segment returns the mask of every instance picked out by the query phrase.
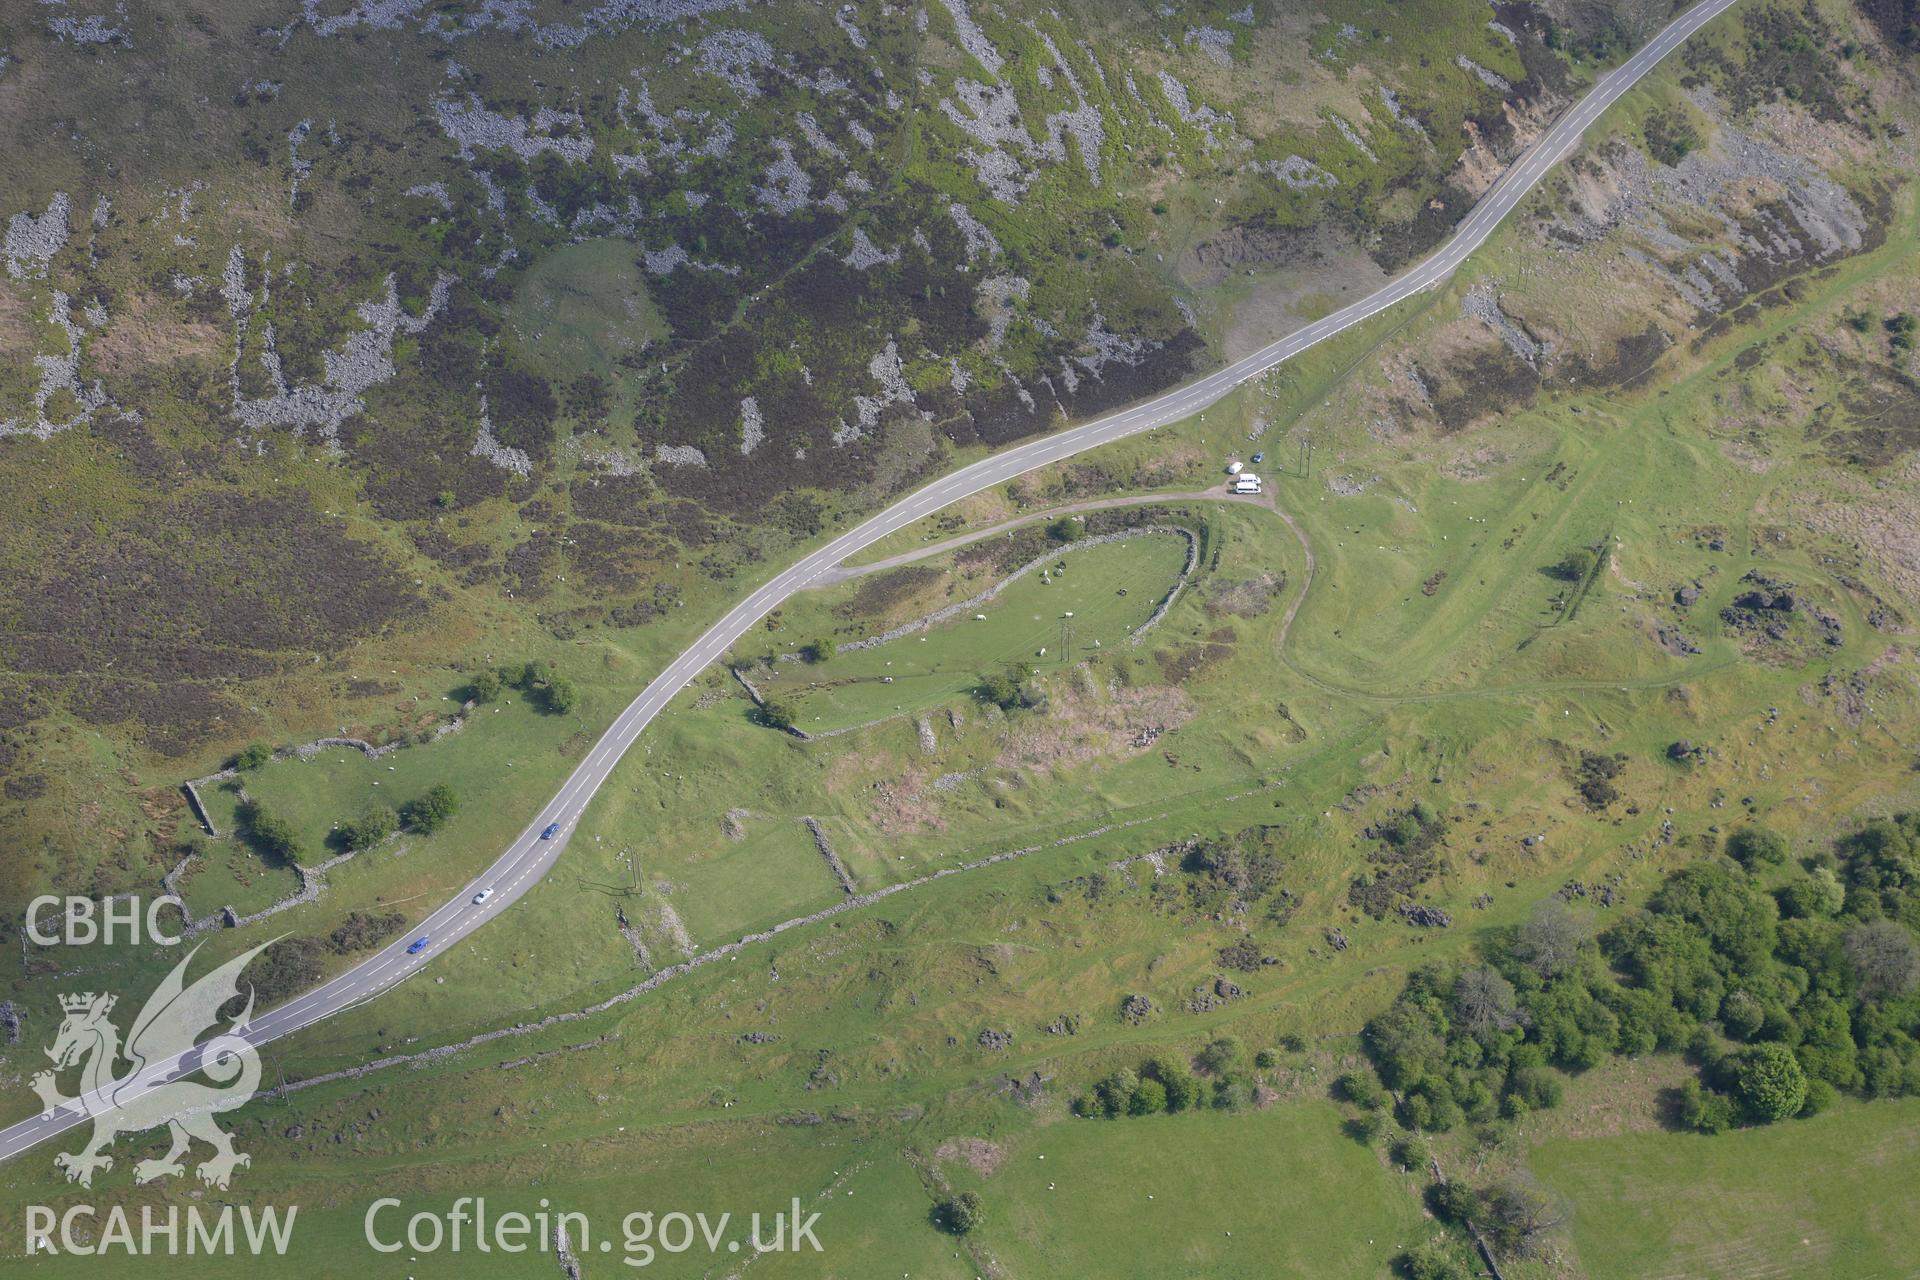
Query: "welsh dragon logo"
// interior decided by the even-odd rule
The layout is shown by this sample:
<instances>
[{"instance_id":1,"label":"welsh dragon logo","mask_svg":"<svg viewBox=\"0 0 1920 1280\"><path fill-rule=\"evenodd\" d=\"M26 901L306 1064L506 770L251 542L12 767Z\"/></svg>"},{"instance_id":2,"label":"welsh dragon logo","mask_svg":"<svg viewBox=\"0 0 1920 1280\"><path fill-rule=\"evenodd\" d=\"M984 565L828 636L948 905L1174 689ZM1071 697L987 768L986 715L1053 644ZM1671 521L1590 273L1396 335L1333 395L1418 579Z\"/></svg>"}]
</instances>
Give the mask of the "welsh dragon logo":
<instances>
[{"instance_id":1,"label":"welsh dragon logo","mask_svg":"<svg viewBox=\"0 0 1920 1280\"><path fill-rule=\"evenodd\" d=\"M215 1115L238 1108L251 1098L260 1083L259 1051L242 1035L254 1010L251 988L241 1014L224 1030L196 1048L198 1037L219 1025L221 1008L238 997L241 970L271 942L243 954L187 986L183 976L198 947L179 963L146 1001L123 1043L110 1016L118 997L92 993L62 995L63 1020L53 1045L45 1051L55 1066L37 1073L31 1083L49 1112L77 1103L94 1123L91 1139L80 1153L59 1153L54 1159L69 1180L90 1188L94 1172L112 1169L113 1160L106 1152L118 1135L167 1126L172 1146L160 1159L138 1161L133 1171L141 1184L181 1174L193 1138L212 1146L215 1154L195 1171L209 1186L226 1189L235 1170L250 1163L250 1157L235 1150L231 1136L214 1124ZM76 1066L80 1069L80 1094L71 1096L62 1092L55 1075ZM183 1075L172 1063L194 1050L198 1066Z\"/></svg>"}]
</instances>

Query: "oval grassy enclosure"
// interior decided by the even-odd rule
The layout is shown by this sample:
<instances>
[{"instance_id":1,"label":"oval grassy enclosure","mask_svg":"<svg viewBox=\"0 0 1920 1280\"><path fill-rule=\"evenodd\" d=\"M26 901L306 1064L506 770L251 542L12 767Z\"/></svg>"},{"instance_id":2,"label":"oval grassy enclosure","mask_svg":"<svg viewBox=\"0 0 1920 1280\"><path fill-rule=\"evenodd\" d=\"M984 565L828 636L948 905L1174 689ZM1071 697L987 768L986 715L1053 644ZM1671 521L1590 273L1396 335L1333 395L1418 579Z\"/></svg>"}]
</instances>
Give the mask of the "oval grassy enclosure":
<instances>
[{"instance_id":1,"label":"oval grassy enclosure","mask_svg":"<svg viewBox=\"0 0 1920 1280\"><path fill-rule=\"evenodd\" d=\"M770 679L755 678L764 696L792 703L798 727L813 735L848 728L898 714L918 712L969 695L985 675L1020 661L1044 670L1066 666L1122 644L1149 618L1183 572L1188 552L1186 540L1175 533L1146 532L1079 550L1069 545L977 607L926 629L873 647L840 652L823 662L781 661Z\"/></svg>"}]
</instances>

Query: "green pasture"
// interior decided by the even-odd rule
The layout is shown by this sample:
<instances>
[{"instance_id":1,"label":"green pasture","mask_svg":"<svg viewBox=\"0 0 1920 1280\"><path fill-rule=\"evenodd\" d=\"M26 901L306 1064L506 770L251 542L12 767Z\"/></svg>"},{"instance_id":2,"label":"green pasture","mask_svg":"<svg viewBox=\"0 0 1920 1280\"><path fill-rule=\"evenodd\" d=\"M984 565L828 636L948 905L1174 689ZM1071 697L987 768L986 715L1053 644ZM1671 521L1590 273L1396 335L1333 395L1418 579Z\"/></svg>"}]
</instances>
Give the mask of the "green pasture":
<instances>
[{"instance_id":1,"label":"green pasture","mask_svg":"<svg viewBox=\"0 0 1920 1280\"><path fill-rule=\"evenodd\" d=\"M1175 534L1143 533L1121 541L1077 550L1069 543L1043 569L1030 572L975 609L884 645L841 653L824 662L781 662L761 690L767 697L791 701L797 710L796 723L810 734L844 728L893 714L918 712L968 694L986 675L1012 663L1026 663L1040 670L1059 669L1126 642L1178 582L1186 560L1187 542Z\"/></svg>"}]
</instances>

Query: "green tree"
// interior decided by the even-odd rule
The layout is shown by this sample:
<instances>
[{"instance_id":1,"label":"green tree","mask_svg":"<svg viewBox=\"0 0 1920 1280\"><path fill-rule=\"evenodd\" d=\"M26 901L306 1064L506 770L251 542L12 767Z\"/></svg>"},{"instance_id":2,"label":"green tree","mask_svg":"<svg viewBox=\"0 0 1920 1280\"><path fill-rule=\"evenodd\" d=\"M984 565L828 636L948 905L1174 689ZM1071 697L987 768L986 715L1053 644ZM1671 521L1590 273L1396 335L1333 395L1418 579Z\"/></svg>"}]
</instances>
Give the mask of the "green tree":
<instances>
[{"instance_id":1,"label":"green tree","mask_svg":"<svg viewBox=\"0 0 1920 1280\"><path fill-rule=\"evenodd\" d=\"M979 688L979 697L1008 711L1031 704L1025 686L1034 673L1026 663L1014 662L999 672L984 677Z\"/></svg>"},{"instance_id":2,"label":"green tree","mask_svg":"<svg viewBox=\"0 0 1920 1280\"><path fill-rule=\"evenodd\" d=\"M1098 1082L1094 1090L1094 1097L1098 1109L1109 1118L1117 1117L1126 1111L1133 1095L1141 1083L1138 1073L1129 1068L1120 1068Z\"/></svg>"},{"instance_id":3,"label":"green tree","mask_svg":"<svg viewBox=\"0 0 1920 1280\"><path fill-rule=\"evenodd\" d=\"M1161 1112L1167 1110L1168 1096L1165 1086L1155 1079L1147 1078L1141 1080L1128 1100L1128 1115L1139 1116Z\"/></svg>"},{"instance_id":4,"label":"green tree","mask_svg":"<svg viewBox=\"0 0 1920 1280\"><path fill-rule=\"evenodd\" d=\"M975 1193L964 1191L942 1202L936 1209L936 1218L943 1229L954 1235L965 1235L976 1229L984 1218L984 1207Z\"/></svg>"},{"instance_id":5,"label":"green tree","mask_svg":"<svg viewBox=\"0 0 1920 1280\"><path fill-rule=\"evenodd\" d=\"M1348 1071L1339 1076L1334 1083L1334 1091L1338 1097L1357 1106L1370 1110L1380 1108L1386 1100L1386 1094L1372 1074L1364 1071Z\"/></svg>"},{"instance_id":6,"label":"green tree","mask_svg":"<svg viewBox=\"0 0 1920 1280\"><path fill-rule=\"evenodd\" d=\"M1055 543L1066 544L1076 541L1082 534L1083 530L1081 524L1070 516L1063 516L1049 523L1046 529L1047 534Z\"/></svg>"},{"instance_id":7,"label":"green tree","mask_svg":"<svg viewBox=\"0 0 1920 1280\"><path fill-rule=\"evenodd\" d=\"M1343 1126L1344 1131L1356 1141L1364 1145L1370 1145L1379 1138L1386 1128L1386 1117L1384 1111L1362 1111L1357 1115L1348 1119Z\"/></svg>"},{"instance_id":8,"label":"green tree","mask_svg":"<svg viewBox=\"0 0 1920 1280\"><path fill-rule=\"evenodd\" d=\"M466 692L468 699L477 704L484 704L492 701L499 696L505 685L501 675L497 670L489 668L481 671L469 682Z\"/></svg>"},{"instance_id":9,"label":"green tree","mask_svg":"<svg viewBox=\"0 0 1920 1280\"><path fill-rule=\"evenodd\" d=\"M1597 556L1590 548L1580 547L1569 551L1553 566L1552 571L1554 575L1566 581L1576 583L1585 581L1594 570L1597 564Z\"/></svg>"},{"instance_id":10,"label":"green tree","mask_svg":"<svg viewBox=\"0 0 1920 1280\"><path fill-rule=\"evenodd\" d=\"M422 835L428 835L439 829L457 811L458 801L455 793L449 785L443 783L435 785L420 797L406 805L403 816L406 828Z\"/></svg>"},{"instance_id":11,"label":"green tree","mask_svg":"<svg viewBox=\"0 0 1920 1280\"><path fill-rule=\"evenodd\" d=\"M815 664L823 663L834 657L837 651L837 642L830 636L821 636L808 641L801 651L806 661Z\"/></svg>"},{"instance_id":12,"label":"green tree","mask_svg":"<svg viewBox=\"0 0 1920 1280\"><path fill-rule=\"evenodd\" d=\"M1416 1134L1407 1134L1396 1140L1391 1147L1391 1157L1396 1166L1408 1172L1420 1172L1426 1168L1431 1157L1427 1140Z\"/></svg>"},{"instance_id":13,"label":"green tree","mask_svg":"<svg viewBox=\"0 0 1920 1280\"><path fill-rule=\"evenodd\" d=\"M364 851L382 842L398 828L399 816L389 805L373 804L364 809L357 817L341 825L340 837L346 848L353 851Z\"/></svg>"},{"instance_id":14,"label":"green tree","mask_svg":"<svg viewBox=\"0 0 1920 1280\"><path fill-rule=\"evenodd\" d=\"M292 825L284 819L267 811L256 802L249 801L240 808L238 816L251 844L265 856L278 862L290 864L297 861L302 851L301 843Z\"/></svg>"},{"instance_id":15,"label":"green tree","mask_svg":"<svg viewBox=\"0 0 1920 1280\"><path fill-rule=\"evenodd\" d=\"M784 699L766 699L759 708L762 720L771 727L783 730L793 729L796 722L796 712L793 706Z\"/></svg>"},{"instance_id":16,"label":"green tree","mask_svg":"<svg viewBox=\"0 0 1920 1280\"><path fill-rule=\"evenodd\" d=\"M545 709L552 714L565 715L574 710L578 701L577 689L567 677L554 675L547 681L544 696Z\"/></svg>"},{"instance_id":17,"label":"green tree","mask_svg":"<svg viewBox=\"0 0 1920 1280\"><path fill-rule=\"evenodd\" d=\"M1184 1060L1172 1057L1161 1057L1148 1063L1147 1072L1163 1086L1168 1112L1179 1112L1193 1107L1199 1099L1199 1084Z\"/></svg>"},{"instance_id":18,"label":"green tree","mask_svg":"<svg viewBox=\"0 0 1920 1280\"><path fill-rule=\"evenodd\" d=\"M1737 1063L1734 1076L1735 1094L1749 1115L1763 1122L1771 1122L1797 1114L1805 1104L1808 1084L1804 1071L1790 1048L1777 1042L1767 1042L1755 1046L1742 1053Z\"/></svg>"},{"instance_id":19,"label":"green tree","mask_svg":"<svg viewBox=\"0 0 1920 1280\"><path fill-rule=\"evenodd\" d=\"M231 767L243 771L258 769L272 760L274 752L271 746L262 742L254 742L245 747L232 758Z\"/></svg>"},{"instance_id":20,"label":"green tree","mask_svg":"<svg viewBox=\"0 0 1920 1280\"><path fill-rule=\"evenodd\" d=\"M1407 1280L1471 1280L1476 1272L1442 1244L1428 1242L1401 1254L1396 1260L1396 1269Z\"/></svg>"},{"instance_id":21,"label":"green tree","mask_svg":"<svg viewBox=\"0 0 1920 1280\"><path fill-rule=\"evenodd\" d=\"M1782 916L1798 919L1824 919L1838 914L1845 905L1845 889L1831 868L1820 866L1780 887L1775 893Z\"/></svg>"},{"instance_id":22,"label":"green tree","mask_svg":"<svg viewBox=\"0 0 1920 1280\"><path fill-rule=\"evenodd\" d=\"M1737 828L1726 840L1726 852L1737 861L1750 869L1764 865L1776 865L1786 861L1789 851L1786 840L1776 832L1761 825L1749 823Z\"/></svg>"},{"instance_id":23,"label":"green tree","mask_svg":"<svg viewBox=\"0 0 1920 1280\"><path fill-rule=\"evenodd\" d=\"M1687 1080L1680 1088L1677 1110L1679 1121L1684 1127L1706 1134L1720 1133L1731 1125L1733 1118L1732 1100L1723 1095L1706 1090L1697 1080Z\"/></svg>"},{"instance_id":24,"label":"green tree","mask_svg":"<svg viewBox=\"0 0 1920 1280\"><path fill-rule=\"evenodd\" d=\"M1426 1193L1428 1206L1438 1220L1453 1225L1464 1225L1476 1217L1480 1209L1480 1196L1471 1188L1459 1182L1442 1182L1430 1186Z\"/></svg>"}]
</instances>

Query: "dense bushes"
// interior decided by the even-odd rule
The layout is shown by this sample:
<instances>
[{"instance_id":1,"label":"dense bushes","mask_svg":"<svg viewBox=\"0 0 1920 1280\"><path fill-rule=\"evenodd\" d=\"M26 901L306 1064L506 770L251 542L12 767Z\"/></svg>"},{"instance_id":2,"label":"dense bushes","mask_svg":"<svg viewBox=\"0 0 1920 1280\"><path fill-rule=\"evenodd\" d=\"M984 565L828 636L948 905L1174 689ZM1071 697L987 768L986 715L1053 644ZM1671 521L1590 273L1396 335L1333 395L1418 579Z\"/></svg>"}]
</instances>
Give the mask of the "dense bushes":
<instances>
[{"instance_id":1,"label":"dense bushes","mask_svg":"<svg viewBox=\"0 0 1920 1280\"><path fill-rule=\"evenodd\" d=\"M1584 802L1595 811L1604 810L1619 798L1620 793L1614 782L1624 769L1626 757L1621 754L1608 755L1582 751L1575 775L1576 788Z\"/></svg>"},{"instance_id":2,"label":"dense bushes","mask_svg":"<svg viewBox=\"0 0 1920 1280\"><path fill-rule=\"evenodd\" d=\"M1204 1093L1202 1080L1194 1074L1194 1064L1207 1073L1212 1090L1211 1104L1218 1109L1237 1110L1253 1100L1252 1082L1244 1074L1244 1050L1233 1037L1223 1037L1204 1047L1192 1065L1179 1055L1165 1055L1145 1061L1138 1070L1122 1067L1098 1081L1089 1092L1073 1100L1075 1113L1083 1116L1114 1118L1186 1111L1202 1104Z\"/></svg>"},{"instance_id":3,"label":"dense bushes","mask_svg":"<svg viewBox=\"0 0 1920 1280\"><path fill-rule=\"evenodd\" d=\"M223 1007L226 1016L236 1016L246 1000L251 1000L255 1016L315 984L321 976L324 945L319 939L307 937L290 937L277 940L252 960L242 973L240 995Z\"/></svg>"},{"instance_id":4,"label":"dense bushes","mask_svg":"<svg viewBox=\"0 0 1920 1280\"><path fill-rule=\"evenodd\" d=\"M405 923L405 915L399 912L376 914L356 910L350 912L343 922L332 931L325 943L330 951L343 955L373 947L395 934Z\"/></svg>"},{"instance_id":5,"label":"dense bushes","mask_svg":"<svg viewBox=\"0 0 1920 1280\"><path fill-rule=\"evenodd\" d=\"M1715 857L1672 873L1641 910L1592 939L1578 916L1558 902L1546 905L1483 965L1454 970L1436 964L1416 971L1393 1006L1366 1027L1367 1047L1407 1126L1438 1130L1555 1105L1561 1091L1554 1067L1578 1072L1616 1054L1685 1050L1701 1066L1701 1078L1682 1089L1673 1114L1683 1126L1711 1133L1740 1120L1763 1123L1817 1110L1843 1088L1873 1096L1920 1092L1920 944L1912 932L1920 917L1920 815L1870 823L1771 890L1733 859ZM1745 827L1728 844L1756 870L1769 872L1785 858L1785 842L1760 827ZM1367 1106L1365 1087L1343 1078L1340 1090Z\"/></svg>"},{"instance_id":6,"label":"dense bushes","mask_svg":"<svg viewBox=\"0 0 1920 1280\"><path fill-rule=\"evenodd\" d=\"M578 689L567 676L556 674L545 661L531 661L521 664L481 670L467 683L465 697L478 705L493 701L508 687L518 688L530 699L536 700L543 709L552 714L568 714L578 705Z\"/></svg>"}]
</instances>

